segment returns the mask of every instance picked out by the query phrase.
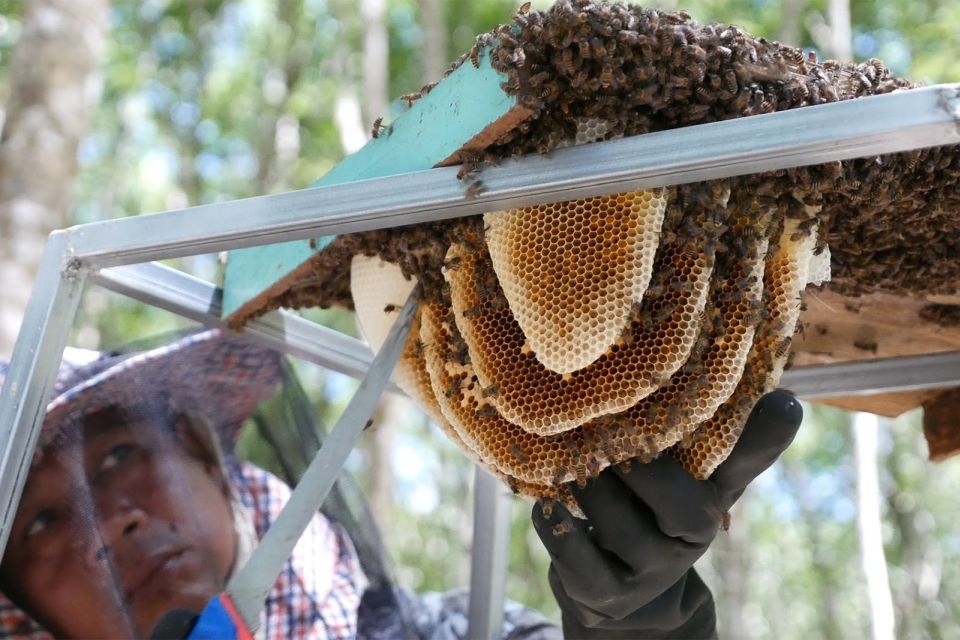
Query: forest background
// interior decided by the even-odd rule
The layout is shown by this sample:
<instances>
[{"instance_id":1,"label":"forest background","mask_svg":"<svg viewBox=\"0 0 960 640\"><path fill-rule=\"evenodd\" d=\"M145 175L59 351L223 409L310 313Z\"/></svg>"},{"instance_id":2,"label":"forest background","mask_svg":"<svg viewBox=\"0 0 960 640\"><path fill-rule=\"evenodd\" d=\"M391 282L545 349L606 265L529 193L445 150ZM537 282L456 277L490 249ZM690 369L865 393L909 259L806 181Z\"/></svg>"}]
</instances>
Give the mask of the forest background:
<instances>
[{"instance_id":1,"label":"forest background","mask_svg":"<svg viewBox=\"0 0 960 640\"><path fill-rule=\"evenodd\" d=\"M391 100L440 77L450 62L472 46L475 36L510 18L517 4L506 0L35 0L0 0L0 356L9 357L47 232L70 225L305 187L366 141L373 119L388 112ZM750 488L734 511L731 531L721 535L699 567L716 595L724 638L958 637L960 614L960 462L928 463L917 413L857 429L849 413L808 405L806 421L792 449ZM364 488L390 549L398 582L418 591L447 589L467 583L471 524L468 506L472 473L469 462L416 409L401 398L387 398L380 409L383 418L347 463ZM755 34L841 59L882 58L896 73L928 84L960 81L960 4L953 0L692 0L651 2L652 7L687 10L697 21L734 23ZM175 316L93 287L86 291L71 340L74 346L103 349L188 324ZM529 524L529 505L515 501L508 596L558 617L545 577L547 558ZM318 414L331 423L356 385L348 378L297 363ZM199 256L172 263L212 282L219 271L216 256ZM310 316L346 332L356 333L350 314L327 310ZM244 441L248 453L263 456L254 438ZM883 544L869 549L870 533Z\"/></svg>"}]
</instances>

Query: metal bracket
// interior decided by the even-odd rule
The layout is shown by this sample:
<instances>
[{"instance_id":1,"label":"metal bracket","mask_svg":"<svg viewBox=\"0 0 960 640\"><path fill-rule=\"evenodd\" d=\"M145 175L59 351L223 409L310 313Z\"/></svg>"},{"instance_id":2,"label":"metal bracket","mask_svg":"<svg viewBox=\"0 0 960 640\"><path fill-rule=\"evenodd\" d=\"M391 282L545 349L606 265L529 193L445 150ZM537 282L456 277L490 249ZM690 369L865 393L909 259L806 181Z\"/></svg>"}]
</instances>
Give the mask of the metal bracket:
<instances>
[{"instance_id":1,"label":"metal bracket","mask_svg":"<svg viewBox=\"0 0 960 640\"><path fill-rule=\"evenodd\" d=\"M415 297L411 294L390 331L381 349L374 359L369 371L328 437L313 459L278 517L268 530L248 561L233 577L227 587L227 591L250 630L255 631L259 628L260 614L267 595L302 534L322 504L373 413L377 402L403 350L417 304Z\"/></svg>"}]
</instances>

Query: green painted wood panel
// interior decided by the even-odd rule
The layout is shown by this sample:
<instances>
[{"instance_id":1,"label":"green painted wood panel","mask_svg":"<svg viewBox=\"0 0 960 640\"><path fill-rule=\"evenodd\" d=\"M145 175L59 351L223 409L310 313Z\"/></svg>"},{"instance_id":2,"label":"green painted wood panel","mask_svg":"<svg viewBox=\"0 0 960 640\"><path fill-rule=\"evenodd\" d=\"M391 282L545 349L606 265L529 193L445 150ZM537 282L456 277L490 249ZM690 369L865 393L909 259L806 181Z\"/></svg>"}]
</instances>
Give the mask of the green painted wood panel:
<instances>
[{"instance_id":1,"label":"green painted wood panel","mask_svg":"<svg viewBox=\"0 0 960 640\"><path fill-rule=\"evenodd\" d=\"M462 65L392 122L392 131L370 140L364 147L346 158L313 184L311 188L428 169L453 155L471 139L504 116L517 105L515 99L504 93L500 86L507 78L492 68L487 56L482 55L478 69L469 63ZM314 251L307 240L303 240L232 251L228 257L224 281L223 316L228 317L310 258ZM321 251L334 237L323 237L315 245Z\"/></svg>"}]
</instances>

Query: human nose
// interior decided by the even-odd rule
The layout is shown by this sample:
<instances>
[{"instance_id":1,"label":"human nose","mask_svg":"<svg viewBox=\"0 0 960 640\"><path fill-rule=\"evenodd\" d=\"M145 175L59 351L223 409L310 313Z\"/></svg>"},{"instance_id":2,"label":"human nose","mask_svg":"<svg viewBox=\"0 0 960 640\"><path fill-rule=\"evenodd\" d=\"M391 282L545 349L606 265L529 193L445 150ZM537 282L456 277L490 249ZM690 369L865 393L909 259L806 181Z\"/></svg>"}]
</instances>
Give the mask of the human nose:
<instances>
[{"instance_id":1,"label":"human nose","mask_svg":"<svg viewBox=\"0 0 960 640\"><path fill-rule=\"evenodd\" d=\"M147 514L142 509L126 500L121 500L107 504L102 501L98 513L99 536L101 543L91 550L91 560L96 563L104 560L107 554L121 546L127 541L144 529L147 523Z\"/></svg>"},{"instance_id":2,"label":"human nose","mask_svg":"<svg viewBox=\"0 0 960 640\"><path fill-rule=\"evenodd\" d=\"M104 538L110 543L118 542L123 538L131 535L146 524L147 514L137 506L127 504L122 505L111 513L101 516L101 527L103 531Z\"/></svg>"}]
</instances>

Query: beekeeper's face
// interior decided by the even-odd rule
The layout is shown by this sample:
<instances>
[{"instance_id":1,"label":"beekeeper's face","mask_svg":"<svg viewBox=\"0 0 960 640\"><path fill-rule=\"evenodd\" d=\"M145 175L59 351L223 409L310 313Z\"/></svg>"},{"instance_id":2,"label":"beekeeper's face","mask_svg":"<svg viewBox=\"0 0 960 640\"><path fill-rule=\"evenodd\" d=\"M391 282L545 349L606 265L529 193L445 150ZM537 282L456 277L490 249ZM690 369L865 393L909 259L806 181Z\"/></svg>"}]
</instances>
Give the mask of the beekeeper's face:
<instances>
[{"instance_id":1,"label":"beekeeper's face","mask_svg":"<svg viewBox=\"0 0 960 640\"><path fill-rule=\"evenodd\" d=\"M45 455L29 475L0 569L0 583L5 592L56 636L97 638L145 637L165 611L178 607L201 611L209 599L222 591L237 550L228 490L220 469L181 421L160 429L152 416L132 416L110 409L85 421L82 439Z\"/></svg>"}]
</instances>

